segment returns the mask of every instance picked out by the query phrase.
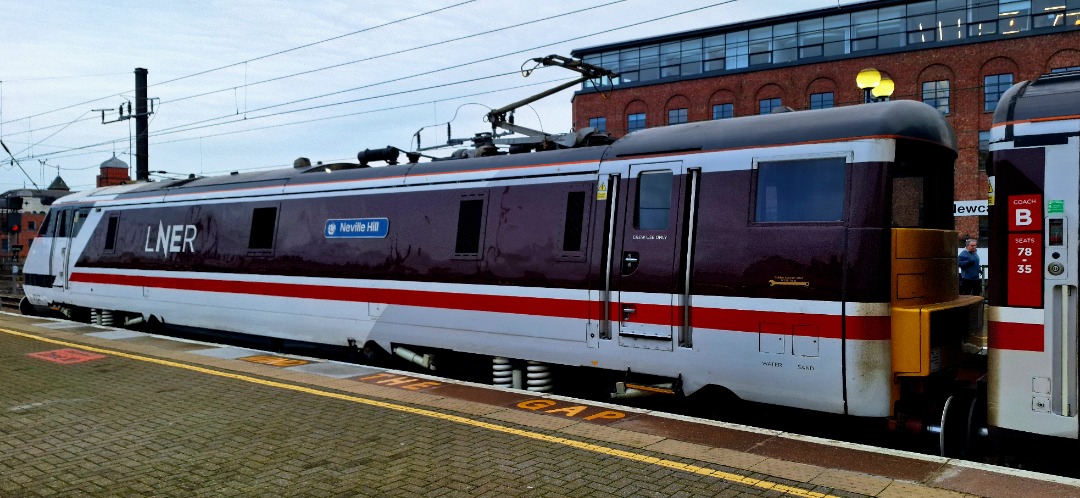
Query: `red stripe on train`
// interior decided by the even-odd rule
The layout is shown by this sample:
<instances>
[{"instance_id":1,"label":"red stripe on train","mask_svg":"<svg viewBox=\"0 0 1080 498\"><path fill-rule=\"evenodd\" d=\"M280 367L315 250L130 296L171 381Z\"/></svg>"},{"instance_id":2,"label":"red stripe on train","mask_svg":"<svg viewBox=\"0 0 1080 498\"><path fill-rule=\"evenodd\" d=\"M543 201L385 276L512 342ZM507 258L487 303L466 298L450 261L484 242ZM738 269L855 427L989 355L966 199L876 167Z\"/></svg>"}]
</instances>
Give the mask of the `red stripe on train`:
<instances>
[{"instance_id":1,"label":"red stripe on train","mask_svg":"<svg viewBox=\"0 0 1080 498\"><path fill-rule=\"evenodd\" d=\"M988 324L988 347L995 349L1038 352L1044 352L1044 326L1040 324L1031 324L1007 322L991 321Z\"/></svg>"},{"instance_id":2,"label":"red stripe on train","mask_svg":"<svg viewBox=\"0 0 1080 498\"><path fill-rule=\"evenodd\" d=\"M490 295L394 289L377 289L320 285L218 280L210 279L136 276L129 275L73 273L70 278L72 282L149 287L153 288L357 302L368 302L474 311L506 313L580 319L600 319L600 303L569 299ZM703 328L839 339L841 335L842 316L833 315L706 308L694 307L691 322L695 328ZM890 336L890 318L886 316L849 316L847 320L846 338L860 340L888 340ZM633 304L634 310L627 321L635 323L680 326L683 321L679 308L668 305L650 304ZM609 316L614 320L620 320L622 311L620 303L611 303Z\"/></svg>"}]
</instances>

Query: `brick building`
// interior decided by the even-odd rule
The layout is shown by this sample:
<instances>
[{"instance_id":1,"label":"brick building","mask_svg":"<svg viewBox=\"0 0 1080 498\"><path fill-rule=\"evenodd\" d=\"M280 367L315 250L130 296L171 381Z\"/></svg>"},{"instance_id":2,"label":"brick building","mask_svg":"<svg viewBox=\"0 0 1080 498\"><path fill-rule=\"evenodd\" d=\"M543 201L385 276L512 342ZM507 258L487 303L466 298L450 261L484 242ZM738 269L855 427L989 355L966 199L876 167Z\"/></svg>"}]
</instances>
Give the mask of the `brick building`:
<instances>
[{"instance_id":1,"label":"brick building","mask_svg":"<svg viewBox=\"0 0 1080 498\"><path fill-rule=\"evenodd\" d=\"M909 1L879 0L575 50L573 56L620 73L616 78L583 87L573 99L573 125L577 129L593 125L616 138L639 128L771 112L779 107L803 110L864 103L865 95L855 82L862 69L874 68L895 84L891 99L921 100L940 109L955 130L960 150L955 170L956 230L985 238L987 183L984 161L994 107L1001 93L1015 83L1047 73L1080 69L1080 0L949 0Z\"/></svg>"},{"instance_id":2,"label":"brick building","mask_svg":"<svg viewBox=\"0 0 1080 498\"><path fill-rule=\"evenodd\" d=\"M61 197L72 193L64 180L58 175L46 189L17 189L0 194L0 261L24 260L52 203ZM99 174L96 180L97 187L126 184L131 181L129 165L114 156L99 165ZM12 229L18 225L17 231Z\"/></svg>"}]
</instances>

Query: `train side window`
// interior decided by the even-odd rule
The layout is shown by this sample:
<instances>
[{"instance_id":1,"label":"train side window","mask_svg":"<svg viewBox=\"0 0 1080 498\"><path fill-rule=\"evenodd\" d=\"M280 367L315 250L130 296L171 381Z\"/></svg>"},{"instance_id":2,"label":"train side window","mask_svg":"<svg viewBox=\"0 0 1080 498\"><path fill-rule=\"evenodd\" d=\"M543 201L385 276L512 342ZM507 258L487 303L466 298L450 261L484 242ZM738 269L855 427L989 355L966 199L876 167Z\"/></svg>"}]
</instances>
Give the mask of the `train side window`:
<instances>
[{"instance_id":1,"label":"train side window","mask_svg":"<svg viewBox=\"0 0 1080 498\"><path fill-rule=\"evenodd\" d=\"M454 255L455 259L480 259L483 236L485 196L481 194L464 196L461 200L459 206L457 228Z\"/></svg>"},{"instance_id":2,"label":"train side window","mask_svg":"<svg viewBox=\"0 0 1080 498\"><path fill-rule=\"evenodd\" d=\"M89 207L81 208L72 211L71 230L71 238L78 236L78 235L86 219L89 215L91 211Z\"/></svg>"},{"instance_id":3,"label":"train side window","mask_svg":"<svg viewBox=\"0 0 1080 498\"><path fill-rule=\"evenodd\" d=\"M843 220L846 184L846 160L842 158L824 158L787 161L761 162L757 164L755 222L838 222Z\"/></svg>"},{"instance_id":4,"label":"train side window","mask_svg":"<svg viewBox=\"0 0 1080 498\"><path fill-rule=\"evenodd\" d=\"M637 208L635 212L634 227L640 230L666 230L669 224L673 175L672 171L649 171L641 173L638 179Z\"/></svg>"},{"instance_id":5,"label":"train side window","mask_svg":"<svg viewBox=\"0 0 1080 498\"><path fill-rule=\"evenodd\" d=\"M108 219L105 241L104 251L108 253L114 252L116 243L119 214L111 215Z\"/></svg>"},{"instance_id":6,"label":"train side window","mask_svg":"<svg viewBox=\"0 0 1080 498\"><path fill-rule=\"evenodd\" d=\"M250 231L249 236L249 249L258 250L265 250L272 249L274 240L277 216L277 207L265 207L261 208L255 208L253 211Z\"/></svg>"},{"instance_id":7,"label":"train side window","mask_svg":"<svg viewBox=\"0 0 1080 498\"><path fill-rule=\"evenodd\" d=\"M566 215L564 226L563 243L563 252L576 252L581 250L583 217L584 213L585 196L585 192L577 191L579 192L567 192Z\"/></svg>"}]
</instances>

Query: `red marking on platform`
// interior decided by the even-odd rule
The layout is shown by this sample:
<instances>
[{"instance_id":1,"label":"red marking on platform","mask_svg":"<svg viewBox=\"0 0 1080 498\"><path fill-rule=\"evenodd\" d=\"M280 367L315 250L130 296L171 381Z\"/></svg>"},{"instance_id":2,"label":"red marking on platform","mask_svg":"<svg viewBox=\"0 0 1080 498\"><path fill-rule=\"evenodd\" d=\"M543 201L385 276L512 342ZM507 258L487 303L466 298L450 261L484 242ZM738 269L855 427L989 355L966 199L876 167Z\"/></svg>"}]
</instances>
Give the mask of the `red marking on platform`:
<instances>
[{"instance_id":1,"label":"red marking on platform","mask_svg":"<svg viewBox=\"0 0 1080 498\"><path fill-rule=\"evenodd\" d=\"M431 389L443 385L441 382L422 379L386 373L379 373L368 376L355 378L360 381L415 391Z\"/></svg>"},{"instance_id":2,"label":"red marking on platform","mask_svg":"<svg viewBox=\"0 0 1080 498\"><path fill-rule=\"evenodd\" d=\"M68 349L63 349L26 354L27 356L52 362L62 364L72 364L105 358L108 356L70 348Z\"/></svg>"},{"instance_id":3,"label":"red marking on platform","mask_svg":"<svg viewBox=\"0 0 1080 498\"><path fill-rule=\"evenodd\" d=\"M280 367L289 367L302 365L310 363L310 361L267 355L257 355L259 356L254 356L239 358L241 360L249 362L263 364Z\"/></svg>"}]
</instances>

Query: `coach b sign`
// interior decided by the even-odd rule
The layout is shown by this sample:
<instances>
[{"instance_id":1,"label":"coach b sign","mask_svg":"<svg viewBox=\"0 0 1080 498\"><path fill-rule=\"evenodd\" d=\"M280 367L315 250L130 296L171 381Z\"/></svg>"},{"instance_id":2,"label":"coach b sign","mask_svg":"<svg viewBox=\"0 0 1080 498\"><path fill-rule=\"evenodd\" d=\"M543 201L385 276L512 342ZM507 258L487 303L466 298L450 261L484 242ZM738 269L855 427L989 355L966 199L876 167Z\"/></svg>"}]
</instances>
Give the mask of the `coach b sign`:
<instances>
[{"instance_id":1,"label":"coach b sign","mask_svg":"<svg viewBox=\"0 0 1080 498\"><path fill-rule=\"evenodd\" d=\"M1032 195L1009 196L1008 200L1009 222L1009 231L1042 231L1042 218L1041 195L1034 194Z\"/></svg>"}]
</instances>

